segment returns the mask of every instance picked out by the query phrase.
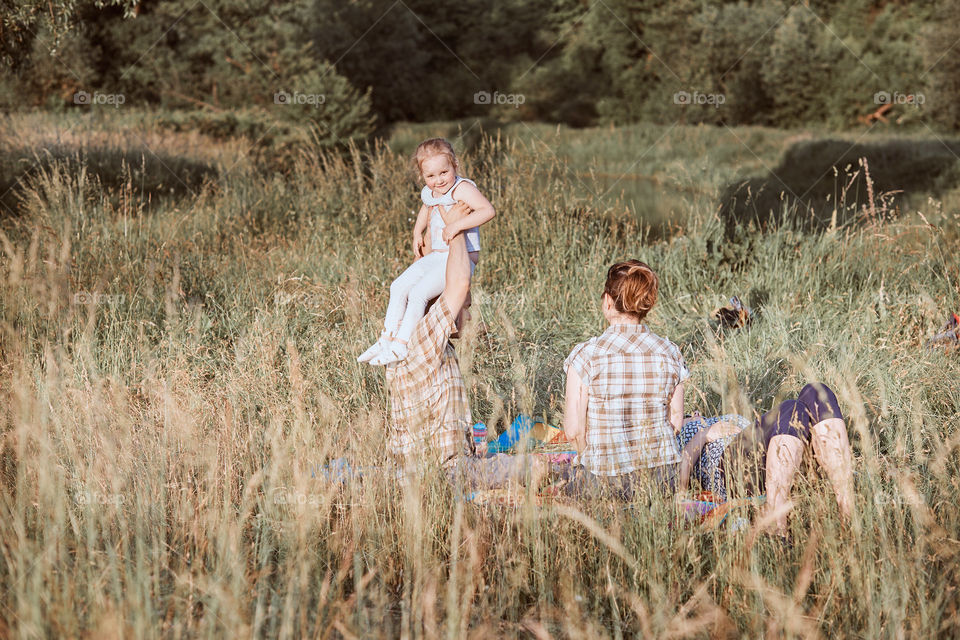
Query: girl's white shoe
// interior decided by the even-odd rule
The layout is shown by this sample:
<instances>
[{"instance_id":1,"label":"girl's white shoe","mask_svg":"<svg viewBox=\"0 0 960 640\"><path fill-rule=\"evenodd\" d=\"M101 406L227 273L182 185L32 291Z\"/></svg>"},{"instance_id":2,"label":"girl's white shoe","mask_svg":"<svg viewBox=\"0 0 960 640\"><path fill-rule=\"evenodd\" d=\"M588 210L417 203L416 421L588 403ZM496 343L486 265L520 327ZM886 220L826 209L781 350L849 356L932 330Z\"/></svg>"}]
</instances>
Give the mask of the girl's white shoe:
<instances>
[{"instance_id":1,"label":"girl's white shoe","mask_svg":"<svg viewBox=\"0 0 960 640\"><path fill-rule=\"evenodd\" d=\"M365 363L370 361L377 356L381 352L388 341L385 337L381 337L357 358L358 363Z\"/></svg>"},{"instance_id":2,"label":"girl's white shoe","mask_svg":"<svg viewBox=\"0 0 960 640\"><path fill-rule=\"evenodd\" d=\"M396 341L390 341L385 346L383 350L375 357L369 363L374 366L383 366L395 363L403 360L406 358L408 351L407 345Z\"/></svg>"}]
</instances>

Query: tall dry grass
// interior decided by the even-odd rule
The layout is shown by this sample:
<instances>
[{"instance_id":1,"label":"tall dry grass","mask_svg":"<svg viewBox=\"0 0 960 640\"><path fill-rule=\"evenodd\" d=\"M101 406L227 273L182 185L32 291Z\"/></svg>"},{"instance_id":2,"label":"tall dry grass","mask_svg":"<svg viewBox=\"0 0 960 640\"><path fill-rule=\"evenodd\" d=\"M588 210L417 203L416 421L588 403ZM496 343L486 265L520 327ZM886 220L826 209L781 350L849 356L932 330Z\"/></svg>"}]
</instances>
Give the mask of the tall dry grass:
<instances>
[{"instance_id":1,"label":"tall dry grass","mask_svg":"<svg viewBox=\"0 0 960 640\"><path fill-rule=\"evenodd\" d=\"M723 223L699 205L666 239L654 241L627 208L603 207L579 194L560 160L532 144L486 139L464 161L464 174L475 178L501 213L483 234L484 252L474 285L475 322L457 347L475 416L496 431L521 411L561 421L563 358L574 344L603 329L597 300L606 266L618 258L640 257L658 269L664 287L650 326L682 346L694 374L687 406L707 412L763 410L814 377L838 389L856 451L856 518L844 527L827 483L812 468L796 482L791 549L750 529L709 532L677 523L671 504L655 497L632 504L524 505L514 510L463 503L438 474L427 474L406 488L377 473L338 489L325 481L319 468L336 456L365 467L384 464L386 405L381 370L355 364L355 357L377 333L391 280L406 264L416 193L402 158L382 147L335 156L303 155L287 176L265 174L242 162L192 194L139 207L133 181L111 196L88 171L56 166L38 175L24 192L22 214L3 221L1 277L3 410L0 635L22 637L485 637L930 636L959 632L960 377L955 354L924 350L923 341L960 302L954 212L941 210L820 233L803 233L788 219L763 233L743 227L725 239ZM718 338L706 323L708 312L736 293L760 311L752 330Z\"/></svg>"}]
</instances>

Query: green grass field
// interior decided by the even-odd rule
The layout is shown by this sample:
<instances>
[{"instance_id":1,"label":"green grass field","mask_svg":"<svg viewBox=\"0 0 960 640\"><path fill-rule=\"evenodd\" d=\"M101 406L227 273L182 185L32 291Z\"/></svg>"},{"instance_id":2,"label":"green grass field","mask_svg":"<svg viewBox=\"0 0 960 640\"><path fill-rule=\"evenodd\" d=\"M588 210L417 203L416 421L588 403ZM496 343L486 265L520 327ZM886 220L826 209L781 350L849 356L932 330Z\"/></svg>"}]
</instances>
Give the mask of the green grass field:
<instances>
[{"instance_id":1,"label":"green grass field","mask_svg":"<svg viewBox=\"0 0 960 640\"><path fill-rule=\"evenodd\" d=\"M378 331L392 278L406 266L417 193L405 154L416 140L455 125L398 127L388 145L336 155L302 151L282 174L257 166L246 144L154 130L135 114L97 122L22 116L7 121L1 134L7 149L50 147L85 145L112 174L103 178L52 155L4 212L0 285L3 446L0 456L0 637L25 637L618 638L627 637L928 637L960 634L960 372L956 352L924 349L925 341L960 304L957 189L942 181L901 212L855 200L848 216L828 229L805 231L790 209L778 213L780 224L727 226L714 206L724 184L777 166L800 133L753 129L679 128L579 131L524 125L464 144L464 174L475 178L500 212L483 233L484 251L473 286L475 319L457 346L475 417L496 432L521 411L561 422L564 358L574 344L603 330L599 298L607 265L628 256L646 260L659 272L663 289L650 328L680 345L694 373L686 407L707 413L764 410L813 378L837 388L856 452L856 517L843 526L828 484L812 470L797 481L791 527L795 545L789 549L755 530L706 532L677 522L670 502L538 506L532 500L515 509L461 503L438 475L406 490L375 476L339 492L317 477L316 469L334 456L373 466L385 461L386 401L382 371L354 362ZM692 190L668 225L627 201L593 197L572 176L633 173ZM717 337L707 316L736 293L759 312L751 330ZM207 169L180 186L162 170L173 161ZM152 148L138 167L123 164L146 143ZM632 162L637 145L655 143L648 156ZM26 167L7 157L4 179Z\"/></svg>"}]
</instances>

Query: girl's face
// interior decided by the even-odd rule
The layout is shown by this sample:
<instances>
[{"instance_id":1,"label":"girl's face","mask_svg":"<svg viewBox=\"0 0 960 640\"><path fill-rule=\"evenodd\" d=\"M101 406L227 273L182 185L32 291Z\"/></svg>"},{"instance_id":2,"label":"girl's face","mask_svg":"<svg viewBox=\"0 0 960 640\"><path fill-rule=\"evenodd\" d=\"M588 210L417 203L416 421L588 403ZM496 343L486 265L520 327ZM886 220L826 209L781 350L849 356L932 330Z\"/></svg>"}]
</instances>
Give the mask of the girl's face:
<instances>
[{"instance_id":1,"label":"girl's face","mask_svg":"<svg viewBox=\"0 0 960 640\"><path fill-rule=\"evenodd\" d=\"M451 162L449 157L443 154L438 154L426 158L421 164L421 173L426 184L432 191L439 193L445 193L454 182L456 178L456 166Z\"/></svg>"}]
</instances>

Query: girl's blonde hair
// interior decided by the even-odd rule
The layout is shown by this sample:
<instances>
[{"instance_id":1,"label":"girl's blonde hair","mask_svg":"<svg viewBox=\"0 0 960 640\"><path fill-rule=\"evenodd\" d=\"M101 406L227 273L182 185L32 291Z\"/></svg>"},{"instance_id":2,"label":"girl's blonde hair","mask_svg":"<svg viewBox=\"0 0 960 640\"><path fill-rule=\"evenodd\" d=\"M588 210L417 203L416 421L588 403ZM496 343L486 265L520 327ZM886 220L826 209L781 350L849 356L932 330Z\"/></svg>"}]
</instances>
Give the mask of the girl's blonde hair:
<instances>
[{"instance_id":1,"label":"girl's blonde hair","mask_svg":"<svg viewBox=\"0 0 960 640\"><path fill-rule=\"evenodd\" d=\"M608 271L604 292L610 295L618 312L634 315L640 320L644 318L656 303L658 294L659 282L658 276L647 264L637 260L629 260L612 265Z\"/></svg>"},{"instance_id":2,"label":"girl's blonde hair","mask_svg":"<svg viewBox=\"0 0 960 640\"><path fill-rule=\"evenodd\" d=\"M458 161L456 155L450 142L442 138L433 138L424 141L419 144L411 159L412 165L418 179L422 177L422 163L427 159L436 155L446 155L455 169L458 169Z\"/></svg>"}]
</instances>

